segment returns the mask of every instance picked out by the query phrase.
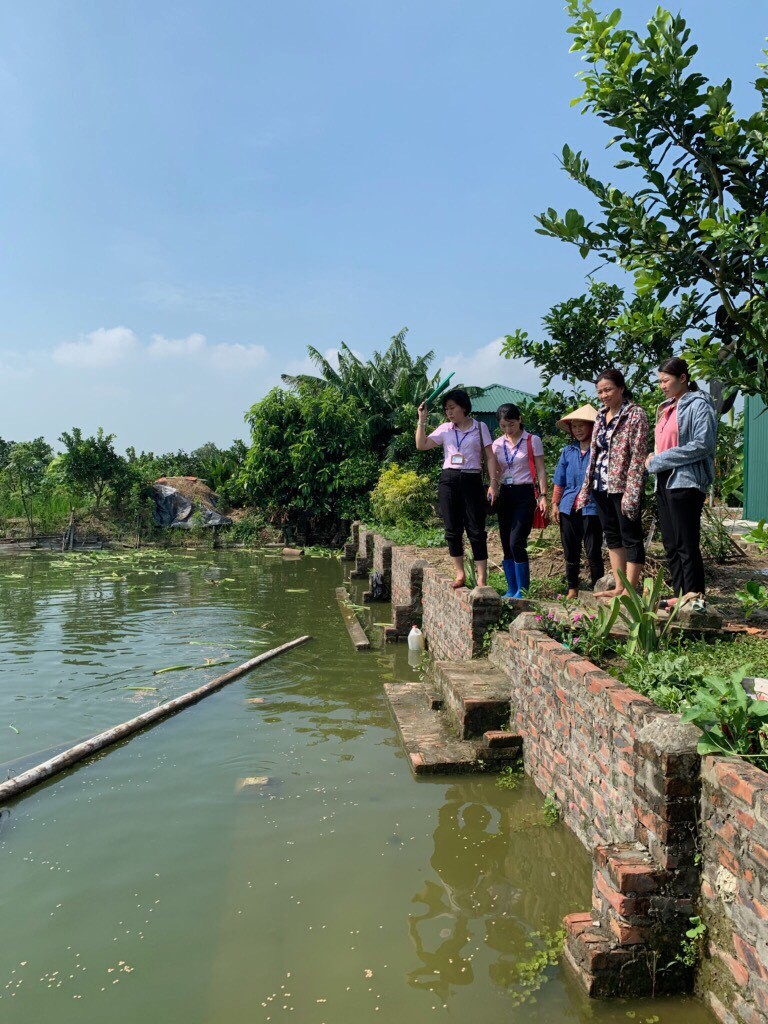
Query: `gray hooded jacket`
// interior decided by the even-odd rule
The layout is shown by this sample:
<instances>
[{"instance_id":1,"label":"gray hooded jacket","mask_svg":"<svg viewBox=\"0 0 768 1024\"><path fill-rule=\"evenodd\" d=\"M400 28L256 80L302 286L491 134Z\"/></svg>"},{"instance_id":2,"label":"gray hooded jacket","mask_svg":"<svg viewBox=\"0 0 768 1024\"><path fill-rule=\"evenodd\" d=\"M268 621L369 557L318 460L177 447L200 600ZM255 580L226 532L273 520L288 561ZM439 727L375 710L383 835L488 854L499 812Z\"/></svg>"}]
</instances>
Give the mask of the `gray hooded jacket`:
<instances>
[{"instance_id":1,"label":"gray hooded jacket","mask_svg":"<svg viewBox=\"0 0 768 1024\"><path fill-rule=\"evenodd\" d=\"M694 488L706 492L714 479L714 461L717 431L717 417L712 399L701 391L689 391L682 395L677 404L677 418L679 437L679 446L653 455L648 469L652 473L657 474L668 470L672 471L667 484L667 489ZM672 403L668 400L659 406L657 412L657 422L665 409Z\"/></svg>"}]
</instances>

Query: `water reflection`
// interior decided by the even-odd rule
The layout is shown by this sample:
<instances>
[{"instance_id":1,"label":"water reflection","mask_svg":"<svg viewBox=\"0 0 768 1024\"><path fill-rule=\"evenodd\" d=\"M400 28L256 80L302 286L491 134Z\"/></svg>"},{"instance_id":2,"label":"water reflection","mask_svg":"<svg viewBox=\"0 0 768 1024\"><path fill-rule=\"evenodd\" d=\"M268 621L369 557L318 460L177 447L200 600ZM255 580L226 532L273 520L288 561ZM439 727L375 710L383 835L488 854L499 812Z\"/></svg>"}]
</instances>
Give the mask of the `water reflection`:
<instances>
[{"instance_id":1,"label":"water reflection","mask_svg":"<svg viewBox=\"0 0 768 1024\"><path fill-rule=\"evenodd\" d=\"M504 814L477 799L476 795L457 785L448 789L445 802L438 812L438 824L433 834L434 850L430 863L440 881L427 880L423 889L413 897L413 902L425 905L423 913L409 915L409 932L421 965L409 973L409 983L415 987L432 989L447 1000L452 986L468 986L474 979L473 958L468 948L475 932L474 923L480 923L483 933L502 903L513 901L515 895L504 877L504 867L510 830Z\"/></svg>"},{"instance_id":2,"label":"water reflection","mask_svg":"<svg viewBox=\"0 0 768 1024\"><path fill-rule=\"evenodd\" d=\"M446 1001L454 989L471 984L481 970L497 987L507 988L516 982L518 962L530 955L531 942L558 929L570 893L573 901L570 909L581 909L587 879L584 865L563 863L561 827L548 828L542 815L542 797L526 782L517 793L494 792L486 783L461 781L447 788L433 836L433 851L430 861L434 874L411 899L423 909L408 916L408 931L419 962L407 975L410 986L433 991Z\"/></svg>"}]
</instances>

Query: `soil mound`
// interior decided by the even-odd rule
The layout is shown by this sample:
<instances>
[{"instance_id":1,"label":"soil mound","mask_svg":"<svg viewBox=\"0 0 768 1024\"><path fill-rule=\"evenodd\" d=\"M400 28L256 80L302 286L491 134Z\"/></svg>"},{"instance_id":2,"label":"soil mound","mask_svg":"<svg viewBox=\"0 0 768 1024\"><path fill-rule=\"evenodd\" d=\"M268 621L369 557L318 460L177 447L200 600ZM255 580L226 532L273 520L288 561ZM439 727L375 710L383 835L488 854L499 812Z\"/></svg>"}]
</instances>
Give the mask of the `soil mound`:
<instances>
[{"instance_id":1,"label":"soil mound","mask_svg":"<svg viewBox=\"0 0 768 1024\"><path fill-rule=\"evenodd\" d=\"M211 510L217 509L219 500L217 495L201 478L185 476L176 476L172 477L159 477L155 483L175 489L185 498L193 503L199 503Z\"/></svg>"}]
</instances>

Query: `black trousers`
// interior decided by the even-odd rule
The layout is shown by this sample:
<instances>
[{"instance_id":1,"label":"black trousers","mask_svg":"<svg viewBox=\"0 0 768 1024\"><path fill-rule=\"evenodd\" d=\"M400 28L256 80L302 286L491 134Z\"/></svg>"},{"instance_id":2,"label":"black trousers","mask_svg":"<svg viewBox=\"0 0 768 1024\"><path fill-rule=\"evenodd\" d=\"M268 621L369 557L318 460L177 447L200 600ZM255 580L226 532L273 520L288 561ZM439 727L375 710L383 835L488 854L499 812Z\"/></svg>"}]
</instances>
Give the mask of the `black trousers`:
<instances>
[{"instance_id":1,"label":"black trousers","mask_svg":"<svg viewBox=\"0 0 768 1024\"><path fill-rule=\"evenodd\" d=\"M464 472L460 470L443 469L440 476L438 490L438 506L444 525L449 554L454 557L463 555L463 536L465 529L470 543L475 560L486 560L488 556L485 523L487 511L487 492L480 472Z\"/></svg>"},{"instance_id":2,"label":"black trousers","mask_svg":"<svg viewBox=\"0 0 768 1024\"><path fill-rule=\"evenodd\" d=\"M612 494L602 491L592 490L591 495L595 501L608 549L625 548L627 562L639 564L645 564L645 549L641 518L631 519L625 516L621 510L622 494Z\"/></svg>"},{"instance_id":3,"label":"black trousers","mask_svg":"<svg viewBox=\"0 0 768 1024\"><path fill-rule=\"evenodd\" d=\"M510 559L518 563L527 563L529 559L527 551L527 541L532 529L536 503L533 484L505 485L501 486L495 506L498 515L499 527L504 559Z\"/></svg>"},{"instance_id":4,"label":"black trousers","mask_svg":"<svg viewBox=\"0 0 768 1024\"><path fill-rule=\"evenodd\" d=\"M671 573L673 592L678 596L692 592L705 593L705 578L703 560L700 549L701 515L705 498L704 493L696 488L668 488L667 485L671 471L667 471L657 476L657 492L658 514L663 544Z\"/></svg>"},{"instance_id":5,"label":"black trousers","mask_svg":"<svg viewBox=\"0 0 768 1024\"><path fill-rule=\"evenodd\" d=\"M566 566L566 577L568 588L578 590L581 561L582 543L590 570L592 586L604 575L605 568L602 553L603 532L599 517L595 515L586 516L579 510L566 514L560 513L560 531Z\"/></svg>"}]
</instances>

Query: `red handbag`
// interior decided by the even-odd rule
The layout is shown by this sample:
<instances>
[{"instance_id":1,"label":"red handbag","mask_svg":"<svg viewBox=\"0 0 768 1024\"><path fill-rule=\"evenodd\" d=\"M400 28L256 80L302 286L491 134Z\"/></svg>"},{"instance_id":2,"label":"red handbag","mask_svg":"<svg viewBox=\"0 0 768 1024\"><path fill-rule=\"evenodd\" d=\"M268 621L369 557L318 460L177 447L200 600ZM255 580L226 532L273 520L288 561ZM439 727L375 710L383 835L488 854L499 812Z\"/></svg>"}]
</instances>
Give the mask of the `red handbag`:
<instances>
[{"instance_id":1,"label":"red handbag","mask_svg":"<svg viewBox=\"0 0 768 1024\"><path fill-rule=\"evenodd\" d=\"M533 453L531 434L527 438L527 447L530 470L534 488L534 492L537 504L534 513L533 524L532 529L543 529L547 527L550 521L548 513L541 510L538 504L540 493Z\"/></svg>"}]
</instances>

